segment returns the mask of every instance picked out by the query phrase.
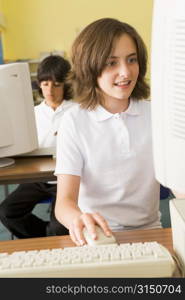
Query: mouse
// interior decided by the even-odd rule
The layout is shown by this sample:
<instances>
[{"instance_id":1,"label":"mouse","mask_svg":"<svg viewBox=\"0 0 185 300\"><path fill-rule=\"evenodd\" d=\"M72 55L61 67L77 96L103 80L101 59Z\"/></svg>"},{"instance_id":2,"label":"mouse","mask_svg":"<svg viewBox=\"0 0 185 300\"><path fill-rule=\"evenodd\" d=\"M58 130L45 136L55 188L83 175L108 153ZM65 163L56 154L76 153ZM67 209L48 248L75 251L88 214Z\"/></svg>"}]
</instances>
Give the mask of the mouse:
<instances>
[{"instance_id":1,"label":"mouse","mask_svg":"<svg viewBox=\"0 0 185 300\"><path fill-rule=\"evenodd\" d=\"M83 232L83 233L88 245L92 246L101 245L109 244L113 244L117 243L115 237L113 235L109 236L109 237L105 235L103 231L99 226L95 225L95 229L97 234L97 239L94 240L91 235L88 231L86 227L84 227Z\"/></svg>"}]
</instances>

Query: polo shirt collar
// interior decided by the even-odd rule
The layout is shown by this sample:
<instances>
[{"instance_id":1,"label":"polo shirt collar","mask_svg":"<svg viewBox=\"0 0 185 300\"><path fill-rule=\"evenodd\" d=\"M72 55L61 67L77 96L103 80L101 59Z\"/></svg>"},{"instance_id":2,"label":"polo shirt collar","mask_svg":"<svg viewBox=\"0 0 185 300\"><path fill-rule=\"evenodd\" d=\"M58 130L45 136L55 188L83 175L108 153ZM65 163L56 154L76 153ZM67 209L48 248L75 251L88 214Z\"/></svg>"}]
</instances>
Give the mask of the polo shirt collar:
<instances>
[{"instance_id":1,"label":"polo shirt collar","mask_svg":"<svg viewBox=\"0 0 185 300\"><path fill-rule=\"evenodd\" d=\"M124 112L122 113L124 114L131 115L135 116L133 115L138 115L140 114L139 105L139 100L135 100L131 99L128 107L126 111Z\"/></svg>"},{"instance_id":2,"label":"polo shirt collar","mask_svg":"<svg viewBox=\"0 0 185 300\"><path fill-rule=\"evenodd\" d=\"M43 100L41 104L43 106L46 111L54 113L57 113L63 110L64 105L65 107L66 102L64 99L63 102L57 107L55 111L49 106L46 104L45 100Z\"/></svg>"},{"instance_id":3,"label":"polo shirt collar","mask_svg":"<svg viewBox=\"0 0 185 300\"><path fill-rule=\"evenodd\" d=\"M99 105L98 105L96 109L90 112L93 113L95 117L98 122L104 121L114 116L116 114L113 114L107 111L103 106ZM129 106L126 111L125 111L120 114L135 116L140 114L139 109L138 101L136 100L132 100L131 98L129 105Z\"/></svg>"}]
</instances>

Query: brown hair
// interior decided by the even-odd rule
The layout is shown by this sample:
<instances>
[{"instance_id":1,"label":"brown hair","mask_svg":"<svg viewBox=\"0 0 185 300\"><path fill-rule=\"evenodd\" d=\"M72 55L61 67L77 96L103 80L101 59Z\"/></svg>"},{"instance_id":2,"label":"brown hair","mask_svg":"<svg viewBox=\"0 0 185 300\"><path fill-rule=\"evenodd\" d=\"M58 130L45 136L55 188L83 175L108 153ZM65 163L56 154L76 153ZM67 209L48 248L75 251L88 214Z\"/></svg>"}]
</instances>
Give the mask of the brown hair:
<instances>
[{"instance_id":1,"label":"brown hair","mask_svg":"<svg viewBox=\"0 0 185 300\"><path fill-rule=\"evenodd\" d=\"M72 68L69 73L68 80L73 85L74 96L75 100L84 108L94 109L100 102L100 90L97 83L97 79L101 74L114 45L115 40L119 38L123 34L127 34L132 38L136 45L139 68L139 74L137 82L133 91L132 92L131 97L136 100L140 100L149 96L149 87L144 78L146 73L147 65L147 53L145 45L141 37L133 27L126 23L121 22L118 20L110 18L102 18L88 25L76 38L72 46L71 56Z\"/></svg>"}]
</instances>

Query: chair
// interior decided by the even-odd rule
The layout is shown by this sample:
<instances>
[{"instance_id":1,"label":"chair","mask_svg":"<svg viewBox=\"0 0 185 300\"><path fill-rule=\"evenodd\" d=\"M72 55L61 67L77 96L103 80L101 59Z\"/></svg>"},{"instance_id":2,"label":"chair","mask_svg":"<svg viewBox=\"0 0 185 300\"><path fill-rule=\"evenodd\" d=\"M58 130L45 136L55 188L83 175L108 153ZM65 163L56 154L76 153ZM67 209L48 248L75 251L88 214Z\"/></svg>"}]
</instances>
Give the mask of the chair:
<instances>
[{"instance_id":1,"label":"chair","mask_svg":"<svg viewBox=\"0 0 185 300\"><path fill-rule=\"evenodd\" d=\"M51 204L53 200L53 199L51 196L50 198L44 199L38 202L37 204L50 204L47 211L49 213L51 209Z\"/></svg>"}]
</instances>

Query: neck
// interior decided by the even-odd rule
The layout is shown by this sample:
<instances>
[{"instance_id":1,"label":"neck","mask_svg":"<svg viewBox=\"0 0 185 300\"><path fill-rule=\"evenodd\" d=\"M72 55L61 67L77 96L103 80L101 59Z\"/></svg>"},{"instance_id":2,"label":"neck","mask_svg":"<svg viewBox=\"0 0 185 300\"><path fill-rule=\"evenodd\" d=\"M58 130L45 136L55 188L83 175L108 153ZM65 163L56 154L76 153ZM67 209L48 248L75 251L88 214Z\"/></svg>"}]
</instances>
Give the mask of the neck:
<instances>
[{"instance_id":1,"label":"neck","mask_svg":"<svg viewBox=\"0 0 185 300\"><path fill-rule=\"evenodd\" d=\"M46 105L47 105L53 109L54 110L56 110L58 106L60 106L63 101L63 100L59 102L57 102L45 100Z\"/></svg>"},{"instance_id":2,"label":"neck","mask_svg":"<svg viewBox=\"0 0 185 300\"><path fill-rule=\"evenodd\" d=\"M117 100L115 99L111 101L104 101L102 104L102 105L105 109L111 113L115 114L116 113L120 113L126 111L129 105L130 101L129 99L125 100L119 100L119 99Z\"/></svg>"}]
</instances>

